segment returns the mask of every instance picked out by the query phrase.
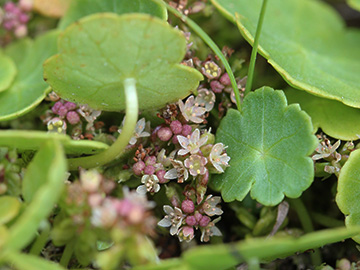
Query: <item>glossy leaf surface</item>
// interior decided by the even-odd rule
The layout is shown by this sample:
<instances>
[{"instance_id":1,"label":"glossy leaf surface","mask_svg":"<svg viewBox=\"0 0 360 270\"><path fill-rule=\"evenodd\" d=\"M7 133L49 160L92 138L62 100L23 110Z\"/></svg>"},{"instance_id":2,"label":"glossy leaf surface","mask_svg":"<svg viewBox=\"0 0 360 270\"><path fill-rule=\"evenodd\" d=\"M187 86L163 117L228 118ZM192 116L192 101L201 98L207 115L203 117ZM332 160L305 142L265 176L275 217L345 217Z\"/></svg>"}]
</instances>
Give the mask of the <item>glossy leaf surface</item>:
<instances>
[{"instance_id":1,"label":"glossy leaf surface","mask_svg":"<svg viewBox=\"0 0 360 270\"><path fill-rule=\"evenodd\" d=\"M167 12L165 8L157 4L150 0L116 0L118 1L110 0L77 0L72 2L68 11L65 15L61 20L59 24L59 29L64 29L72 23L86 16L96 13L111 12L119 14L130 13L146 13L150 15L158 17L165 20L167 19Z\"/></svg>"},{"instance_id":2,"label":"glossy leaf surface","mask_svg":"<svg viewBox=\"0 0 360 270\"><path fill-rule=\"evenodd\" d=\"M109 145L99 142L95 141L77 140L72 140L69 136L61 134L43 132L41 131L31 131L11 130L6 131L0 131L0 146L8 147L12 148L16 148L20 150L37 150L43 145L44 141L54 139L61 143L64 147L66 153L74 155L91 154L97 153L107 149Z\"/></svg>"},{"instance_id":3,"label":"glossy leaf surface","mask_svg":"<svg viewBox=\"0 0 360 270\"><path fill-rule=\"evenodd\" d=\"M317 146L317 139L312 133L312 127L310 117L295 104L287 106L286 98L282 91L275 91L267 86L247 95L243 102L242 111L230 110L220 124L216 136L217 141L223 143L228 146L227 153L231 158L230 167L226 169L225 173L214 177L213 184L214 188L221 191L224 201L243 200L249 191L252 197L264 205L275 205L281 202L285 195L291 198L299 197L304 190L309 187L313 180L313 162L309 156Z\"/></svg>"},{"instance_id":4,"label":"glossy leaf surface","mask_svg":"<svg viewBox=\"0 0 360 270\"><path fill-rule=\"evenodd\" d=\"M197 70L177 63L183 59L186 49L186 40L182 33L170 27L165 21L143 14L128 14L120 16L108 13L89 16L67 28L59 40L59 54L46 61L44 76L53 89L63 98L67 100L86 104L95 109L111 111L121 111L125 109L125 102L123 81L128 78L135 78L140 109L153 109L163 107L166 103L173 102L185 97L198 86L202 76Z\"/></svg>"},{"instance_id":5,"label":"glossy leaf surface","mask_svg":"<svg viewBox=\"0 0 360 270\"><path fill-rule=\"evenodd\" d=\"M17 72L15 64L13 60L9 57L5 55L0 50L0 92L1 92L9 88Z\"/></svg>"},{"instance_id":6,"label":"glossy leaf surface","mask_svg":"<svg viewBox=\"0 0 360 270\"><path fill-rule=\"evenodd\" d=\"M318 128L320 128L328 135L335 138L343 140L355 140L359 139L360 133L360 109L349 107L338 101L321 98L307 93L306 92L293 89L287 89L285 93L289 103L296 103L300 104L301 108L309 114L311 118L315 133Z\"/></svg>"},{"instance_id":7,"label":"glossy leaf surface","mask_svg":"<svg viewBox=\"0 0 360 270\"><path fill-rule=\"evenodd\" d=\"M339 15L326 4L320 1L304 0L272 0L267 7L259 43L259 51L290 85L326 98L335 99L353 107L360 107L360 60L360 32L356 30L346 30L344 22ZM235 23L237 19L234 14L238 13L238 26L242 35L252 44L260 11L262 0L213 0L212 2L231 20Z\"/></svg>"},{"instance_id":8,"label":"glossy leaf surface","mask_svg":"<svg viewBox=\"0 0 360 270\"><path fill-rule=\"evenodd\" d=\"M336 200L338 206L341 211L346 217L345 222L347 226L360 225L360 202L359 198L360 190L360 150L355 150L357 151L352 152L348 160L340 171L340 175L338 180L338 184ZM360 235L353 238L356 242L360 243Z\"/></svg>"},{"instance_id":9,"label":"glossy leaf surface","mask_svg":"<svg viewBox=\"0 0 360 270\"><path fill-rule=\"evenodd\" d=\"M6 55L12 58L16 65L18 72L10 88L0 93L0 121L8 120L16 118L26 113L36 107L43 99L48 90L48 86L43 79L43 69L41 63L50 56L56 53L56 40L59 32L48 32L48 33L39 37L33 41L26 39L21 40L8 46L5 51Z\"/></svg>"},{"instance_id":10,"label":"glossy leaf surface","mask_svg":"<svg viewBox=\"0 0 360 270\"><path fill-rule=\"evenodd\" d=\"M10 196L1 196L0 199L0 225L6 224L8 222L18 215L20 208L21 204L18 198L17 198Z\"/></svg>"},{"instance_id":11,"label":"glossy leaf surface","mask_svg":"<svg viewBox=\"0 0 360 270\"><path fill-rule=\"evenodd\" d=\"M33 198L26 209L13 225L10 229L9 236L6 243L6 247L10 249L17 250L21 249L28 245L35 236L38 227L42 220L50 214L54 206L61 194L64 186L65 176L67 169L66 161L64 155L61 145L57 141L52 140L46 142L40 150L38 151L28 169L30 169L32 174L37 170L39 175L40 175L46 178L41 181L43 183L32 196ZM48 167L42 166L42 164L51 164ZM40 185L40 181L37 183Z\"/></svg>"}]
</instances>

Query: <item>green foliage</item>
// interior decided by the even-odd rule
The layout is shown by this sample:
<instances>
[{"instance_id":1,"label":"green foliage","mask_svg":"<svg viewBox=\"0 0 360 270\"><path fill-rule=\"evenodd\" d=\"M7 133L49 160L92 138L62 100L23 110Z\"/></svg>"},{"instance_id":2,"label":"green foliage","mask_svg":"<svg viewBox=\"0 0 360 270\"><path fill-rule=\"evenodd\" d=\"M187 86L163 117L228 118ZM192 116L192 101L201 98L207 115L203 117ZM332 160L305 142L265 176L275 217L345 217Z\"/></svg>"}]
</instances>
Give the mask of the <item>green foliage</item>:
<instances>
[{"instance_id":1,"label":"green foliage","mask_svg":"<svg viewBox=\"0 0 360 270\"><path fill-rule=\"evenodd\" d=\"M6 242L6 248L13 250L19 250L27 246L34 237L41 221L49 215L60 196L64 185L66 168L66 163L61 145L57 142L52 140L44 143L43 147L41 148L28 168L33 174L35 170L38 170L38 175L45 177L43 184L38 189L34 195L32 200L26 209L11 227L9 231L9 236ZM41 166L41 165L46 163L51 165L47 167Z\"/></svg>"},{"instance_id":2,"label":"green foliage","mask_svg":"<svg viewBox=\"0 0 360 270\"><path fill-rule=\"evenodd\" d=\"M354 226L360 224L360 210L359 206L360 182L360 150L355 150L357 151L352 152L348 160L342 169L338 181L338 185L336 199L337 204L339 208L346 216L345 222L348 227ZM353 238L356 242L360 243L360 237L359 235Z\"/></svg>"},{"instance_id":3,"label":"green foliage","mask_svg":"<svg viewBox=\"0 0 360 270\"><path fill-rule=\"evenodd\" d=\"M304 111L308 113L310 117L314 128L315 133L319 127L328 135L335 138L343 140L355 140L359 139L360 131L360 110L355 108L349 107L338 101L321 98L306 93L306 92L293 89L287 89L285 92L287 99L289 103L298 103Z\"/></svg>"},{"instance_id":4,"label":"green foliage","mask_svg":"<svg viewBox=\"0 0 360 270\"><path fill-rule=\"evenodd\" d=\"M0 51L0 92L6 90L11 84L17 72L15 64L13 60L9 57L5 55L4 55L2 51Z\"/></svg>"},{"instance_id":5,"label":"green foliage","mask_svg":"<svg viewBox=\"0 0 360 270\"><path fill-rule=\"evenodd\" d=\"M21 203L18 198L10 196L1 196L0 199L0 225L6 224L7 223L17 216L20 210L21 204Z\"/></svg>"},{"instance_id":6,"label":"green foliage","mask_svg":"<svg viewBox=\"0 0 360 270\"><path fill-rule=\"evenodd\" d=\"M57 264L53 262L48 261L39 257L32 255L19 253L17 252L8 252L5 257L5 260L12 264L15 268L16 269L21 270L25 269L30 270L65 270L64 268Z\"/></svg>"},{"instance_id":7,"label":"green foliage","mask_svg":"<svg viewBox=\"0 0 360 270\"><path fill-rule=\"evenodd\" d=\"M325 4L320 1L302 0L285 1L281 0L272 0L265 14L264 25L260 38L259 51L290 85L307 91L323 97L337 100L349 106L360 107L360 79L358 75L360 71L360 49L358 45L360 41L360 32L356 30L346 30L343 22L338 15ZM238 24L241 33L252 45L254 37L262 0L254 0L250 2L246 0L213 0L214 5L232 21Z\"/></svg>"},{"instance_id":8,"label":"green foliage","mask_svg":"<svg viewBox=\"0 0 360 270\"><path fill-rule=\"evenodd\" d=\"M347 0L348 3L351 8L352 6L352 8L357 10L360 11L360 0Z\"/></svg>"},{"instance_id":9,"label":"green foliage","mask_svg":"<svg viewBox=\"0 0 360 270\"><path fill-rule=\"evenodd\" d=\"M165 8L155 3L150 0L134 0L130 1L126 0L120 0L116 1L112 0L77 0L71 2L69 9L65 15L60 21L58 28L64 29L72 23L86 16L91 14L98 13L111 12L119 14L130 13L146 13L150 15L158 17L165 20L167 19L167 12Z\"/></svg>"},{"instance_id":10,"label":"green foliage","mask_svg":"<svg viewBox=\"0 0 360 270\"><path fill-rule=\"evenodd\" d=\"M198 86L202 76L199 72L192 68L178 64L183 59L186 48L186 41L184 36L178 31L172 28L165 21L143 14L132 14L120 16L108 13L109 14L96 14L85 18L68 28L59 39L59 54L47 60L44 66L44 77L51 86L62 98L79 103L85 103L95 109L111 111L121 111L125 109L124 80L131 78L135 78L139 101L139 109L161 108L169 103L185 97Z\"/></svg>"},{"instance_id":11,"label":"green foliage","mask_svg":"<svg viewBox=\"0 0 360 270\"><path fill-rule=\"evenodd\" d=\"M58 35L58 31L51 31L41 36L40 36L33 41L28 39L23 39L8 46L5 51L5 54L13 60L17 68L17 74L14 80L8 89L0 93L0 121L8 120L16 118L28 112L36 107L44 98L49 89L48 85L43 81L43 69L41 63L56 52L56 40Z\"/></svg>"},{"instance_id":12,"label":"green foliage","mask_svg":"<svg viewBox=\"0 0 360 270\"><path fill-rule=\"evenodd\" d=\"M308 156L313 152L317 144L317 139L312 133L312 127L310 119L306 113L300 110L299 106L295 105L287 106L285 96L282 91L275 91L267 86L245 96L241 112L230 110L219 126L216 136L216 140L230 146L226 151L231 158L230 165L223 175L218 175L213 178L214 189L221 190L224 201L243 200L249 191L252 197L261 203L267 205L275 205L281 202L285 195L292 198L299 197L304 190L309 187L313 180L313 162Z\"/></svg>"},{"instance_id":13,"label":"green foliage","mask_svg":"<svg viewBox=\"0 0 360 270\"><path fill-rule=\"evenodd\" d=\"M92 154L106 150L109 146L101 142L93 141L86 141L84 140L80 141L72 140L69 136L61 134L53 133L48 133L40 131L33 131L11 130L7 130L5 131L0 131L0 146L15 148L23 151L26 150L38 150L46 140L56 140L62 144L66 153L73 155Z\"/></svg>"}]
</instances>

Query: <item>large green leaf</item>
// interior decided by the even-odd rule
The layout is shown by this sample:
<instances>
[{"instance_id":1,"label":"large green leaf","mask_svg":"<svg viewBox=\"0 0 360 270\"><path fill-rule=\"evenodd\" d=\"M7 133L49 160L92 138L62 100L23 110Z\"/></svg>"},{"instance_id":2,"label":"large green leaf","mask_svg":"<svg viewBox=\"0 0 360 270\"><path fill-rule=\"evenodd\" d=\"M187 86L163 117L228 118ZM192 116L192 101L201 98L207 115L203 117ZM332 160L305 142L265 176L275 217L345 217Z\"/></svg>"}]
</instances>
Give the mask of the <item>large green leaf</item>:
<instances>
[{"instance_id":1,"label":"large green leaf","mask_svg":"<svg viewBox=\"0 0 360 270\"><path fill-rule=\"evenodd\" d=\"M49 140L56 140L61 143L64 147L66 153L71 155L94 154L106 150L109 146L101 142L94 141L76 140L72 140L69 136L61 134L53 133L49 133L41 131L34 131L12 130L8 130L4 131L0 131L0 146L8 147L12 148L16 148L20 150L37 150L43 145L44 141Z\"/></svg>"},{"instance_id":2,"label":"large green leaf","mask_svg":"<svg viewBox=\"0 0 360 270\"><path fill-rule=\"evenodd\" d=\"M359 198L360 190L360 150L356 150L350 154L350 156L348 160L340 171L340 175L338 180L338 184L336 200L338 206L341 211L346 217L345 222L347 226L360 225L360 202ZM353 238L360 244L360 235Z\"/></svg>"},{"instance_id":3,"label":"large green leaf","mask_svg":"<svg viewBox=\"0 0 360 270\"><path fill-rule=\"evenodd\" d=\"M150 0L106 0L77 0L72 2L66 14L61 20L59 24L59 29L64 29L72 23L84 17L95 13L108 12L113 12L118 14L131 13L145 13L167 20L167 12L165 8L155 3Z\"/></svg>"},{"instance_id":4,"label":"large green leaf","mask_svg":"<svg viewBox=\"0 0 360 270\"><path fill-rule=\"evenodd\" d=\"M309 156L315 149L318 143L317 139L312 133L312 127L310 117L295 104L287 106L286 97L282 91L275 91L267 86L245 96L241 111L230 110L221 122L216 135L216 140L228 145L227 152L231 158L229 167L224 174L216 175L213 179L213 185L215 189L220 190L224 201L243 200L249 191L251 196L264 205L275 205L281 202L285 195L291 198L299 197L304 190L309 187L313 180L313 162Z\"/></svg>"},{"instance_id":5,"label":"large green leaf","mask_svg":"<svg viewBox=\"0 0 360 270\"><path fill-rule=\"evenodd\" d=\"M6 224L6 223L10 221L15 217L17 216L20 210L21 204L18 198L10 196L1 196L0 199L0 225Z\"/></svg>"},{"instance_id":6,"label":"large green leaf","mask_svg":"<svg viewBox=\"0 0 360 270\"><path fill-rule=\"evenodd\" d=\"M17 72L15 64L11 58L5 55L0 50L0 92L5 90L8 89L12 82Z\"/></svg>"},{"instance_id":7,"label":"large green leaf","mask_svg":"<svg viewBox=\"0 0 360 270\"><path fill-rule=\"evenodd\" d=\"M352 7L352 8L357 10L360 11L360 0L349 0L347 1L350 7Z\"/></svg>"},{"instance_id":8,"label":"large green leaf","mask_svg":"<svg viewBox=\"0 0 360 270\"><path fill-rule=\"evenodd\" d=\"M285 92L287 99L289 103L299 103L302 109L310 115L314 129L314 133L320 127L326 134L338 139L345 140L355 140L359 139L360 133L360 110L358 109L347 106L340 102L333 100L326 99L314 96L305 92L292 89L287 89Z\"/></svg>"},{"instance_id":9,"label":"large green leaf","mask_svg":"<svg viewBox=\"0 0 360 270\"><path fill-rule=\"evenodd\" d=\"M152 109L162 107L167 103L176 101L185 97L198 86L199 82L203 77L197 70L178 63L183 59L186 49L186 40L181 32L171 27L164 21L146 14L128 14L119 16L110 13L92 15L85 18L67 28L59 40L59 54L46 61L44 68L44 76L53 89L64 99L86 104L95 109L114 111L120 111L125 109L125 101L123 83L126 78L135 78L140 109Z\"/></svg>"},{"instance_id":10,"label":"large green leaf","mask_svg":"<svg viewBox=\"0 0 360 270\"><path fill-rule=\"evenodd\" d=\"M67 168L66 162L61 144L53 140L45 142L43 146L35 156L33 162L29 165L28 169L32 170L31 174L34 175L34 170L38 170L38 175L46 178L40 181L43 183L32 197L33 198L26 209L10 229L9 236L4 246L11 250L18 250L23 248L30 243L36 234L36 232L42 220L46 218L51 212L55 204L61 195L65 181L65 175ZM49 165L51 166L42 166L43 164Z\"/></svg>"},{"instance_id":11,"label":"large green leaf","mask_svg":"<svg viewBox=\"0 0 360 270\"><path fill-rule=\"evenodd\" d=\"M10 88L5 91L0 93L0 121L12 119L24 114L37 106L43 99L49 88L43 79L43 70L42 65L43 61L56 52L56 40L59 33L53 31L39 37L34 41L27 39L22 40L8 46L5 51L6 55L12 58L16 65L18 71L13 83L11 84Z\"/></svg>"},{"instance_id":12,"label":"large green leaf","mask_svg":"<svg viewBox=\"0 0 360 270\"><path fill-rule=\"evenodd\" d=\"M259 43L259 51L268 61L283 77L291 85L323 97L337 100L354 107L360 107L360 32L356 30L346 30L344 22L331 8L321 1L305 0L272 0L267 7ZM242 35L252 44L260 11L262 0L211 0L228 18L235 22L235 14L238 13L238 26Z\"/></svg>"}]
</instances>

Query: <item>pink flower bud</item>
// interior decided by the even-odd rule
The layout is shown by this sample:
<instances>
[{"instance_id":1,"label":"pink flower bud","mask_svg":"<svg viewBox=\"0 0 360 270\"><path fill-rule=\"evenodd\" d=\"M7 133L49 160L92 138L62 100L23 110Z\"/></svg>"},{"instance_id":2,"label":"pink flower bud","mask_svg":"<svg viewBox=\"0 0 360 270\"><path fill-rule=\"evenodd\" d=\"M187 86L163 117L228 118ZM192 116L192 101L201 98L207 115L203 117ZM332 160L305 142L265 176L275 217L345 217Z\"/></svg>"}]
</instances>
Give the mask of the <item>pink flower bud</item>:
<instances>
[{"instance_id":1,"label":"pink flower bud","mask_svg":"<svg viewBox=\"0 0 360 270\"><path fill-rule=\"evenodd\" d=\"M71 110L75 110L77 106L75 103L71 102L65 102L64 105L69 111Z\"/></svg>"},{"instance_id":2,"label":"pink flower bud","mask_svg":"<svg viewBox=\"0 0 360 270\"><path fill-rule=\"evenodd\" d=\"M222 90L226 87L219 82L220 81L214 80L210 82L210 86L213 91L213 92L217 93L221 93L222 91Z\"/></svg>"},{"instance_id":3,"label":"pink flower bud","mask_svg":"<svg viewBox=\"0 0 360 270\"><path fill-rule=\"evenodd\" d=\"M146 166L144 162L140 160L139 162L138 160L138 162L134 164L132 168L135 175L140 176L143 172L144 168L145 170L145 166Z\"/></svg>"},{"instance_id":4,"label":"pink flower bud","mask_svg":"<svg viewBox=\"0 0 360 270\"><path fill-rule=\"evenodd\" d=\"M195 217L196 216L187 216L186 218L186 222L189 226L193 226L197 225L198 222L197 221Z\"/></svg>"},{"instance_id":5,"label":"pink flower bud","mask_svg":"<svg viewBox=\"0 0 360 270\"><path fill-rule=\"evenodd\" d=\"M220 82L224 85L226 86L231 85L231 82L228 74L226 73L224 73L220 78Z\"/></svg>"},{"instance_id":6,"label":"pink flower bud","mask_svg":"<svg viewBox=\"0 0 360 270\"><path fill-rule=\"evenodd\" d=\"M199 224L201 227L206 227L210 222L211 221L210 217L206 216L204 216L200 219Z\"/></svg>"},{"instance_id":7,"label":"pink flower bud","mask_svg":"<svg viewBox=\"0 0 360 270\"><path fill-rule=\"evenodd\" d=\"M188 213L189 214L194 212L195 208L193 201L189 200L190 199L186 199L182 202L181 209L182 209L184 213Z\"/></svg>"},{"instance_id":8,"label":"pink flower bud","mask_svg":"<svg viewBox=\"0 0 360 270\"><path fill-rule=\"evenodd\" d=\"M53 112L53 113L58 114L58 112L61 106L62 107L63 105L61 101L59 101L55 103L51 109Z\"/></svg>"},{"instance_id":9,"label":"pink flower bud","mask_svg":"<svg viewBox=\"0 0 360 270\"><path fill-rule=\"evenodd\" d=\"M151 175L155 173L155 169L154 166L150 165L149 165L145 167L144 170L144 174Z\"/></svg>"},{"instance_id":10,"label":"pink flower bud","mask_svg":"<svg viewBox=\"0 0 360 270\"><path fill-rule=\"evenodd\" d=\"M65 116L67 114L68 110L65 106L61 106L58 110L58 115L61 116Z\"/></svg>"},{"instance_id":11,"label":"pink flower bud","mask_svg":"<svg viewBox=\"0 0 360 270\"><path fill-rule=\"evenodd\" d=\"M66 114L66 118L70 124L74 125L80 122L80 117L75 111L71 111Z\"/></svg>"},{"instance_id":12,"label":"pink flower bud","mask_svg":"<svg viewBox=\"0 0 360 270\"><path fill-rule=\"evenodd\" d=\"M147 156L145 159L146 166L147 165L155 165L156 163L156 156Z\"/></svg>"},{"instance_id":13,"label":"pink flower bud","mask_svg":"<svg viewBox=\"0 0 360 270\"><path fill-rule=\"evenodd\" d=\"M183 126L182 131L182 135L186 137L187 136L191 134L192 130L191 126L186 124L186 125Z\"/></svg>"},{"instance_id":14,"label":"pink flower bud","mask_svg":"<svg viewBox=\"0 0 360 270\"><path fill-rule=\"evenodd\" d=\"M163 127L159 129L157 133L158 137L161 141L169 141L173 135L173 134L170 128L168 127Z\"/></svg>"},{"instance_id":15,"label":"pink flower bud","mask_svg":"<svg viewBox=\"0 0 360 270\"><path fill-rule=\"evenodd\" d=\"M180 121L176 120L174 121L172 121L170 125L170 127L172 131L175 135L178 135L182 133L182 125Z\"/></svg>"},{"instance_id":16,"label":"pink flower bud","mask_svg":"<svg viewBox=\"0 0 360 270\"><path fill-rule=\"evenodd\" d=\"M160 170L156 172L156 176L158 177L160 185L161 184L163 184L169 182L169 179L165 179L164 176L166 173L166 171L164 170Z\"/></svg>"}]
</instances>

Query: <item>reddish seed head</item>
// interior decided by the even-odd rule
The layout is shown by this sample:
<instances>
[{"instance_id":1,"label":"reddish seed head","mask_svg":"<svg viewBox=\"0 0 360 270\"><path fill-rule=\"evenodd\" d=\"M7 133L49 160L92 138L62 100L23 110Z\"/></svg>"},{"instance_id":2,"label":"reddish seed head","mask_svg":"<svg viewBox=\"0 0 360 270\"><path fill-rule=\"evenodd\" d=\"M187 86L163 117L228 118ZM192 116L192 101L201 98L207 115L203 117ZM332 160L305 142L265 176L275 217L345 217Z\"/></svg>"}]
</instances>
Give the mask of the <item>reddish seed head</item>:
<instances>
[{"instance_id":1,"label":"reddish seed head","mask_svg":"<svg viewBox=\"0 0 360 270\"><path fill-rule=\"evenodd\" d=\"M138 162L134 164L132 168L135 175L139 176L143 173L143 169L144 170L146 166L144 162L140 160L139 162L138 160Z\"/></svg>"},{"instance_id":2,"label":"reddish seed head","mask_svg":"<svg viewBox=\"0 0 360 270\"><path fill-rule=\"evenodd\" d=\"M189 214L194 212L195 208L193 201L189 200L190 199L186 199L182 202L181 209L182 209L184 213L188 213Z\"/></svg>"},{"instance_id":3,"label":"reddish seed head","mask_svg":"<svg viewBox=\"0 0 360 270\"><path fill-rule=\"evenodd\" d=\"M168 127L163 127L159 129L157 133L158 137L161 141L169 141L171 138L173 134L170 128Z\"/></svg>"},{"instance_id":4,"label":"reddish seed head","mask_svg":"<svg viewBox=\"0 0 360 270\"><path fill-rule=\"evenodd\" d=\"M171 121L170 127L172 131L175 135L177 135L181 134L182 130L182 125L180 121L176 120L172 122Z\"/></svg>"},{"instance_id":5,"label":"reddish seed head","mask_svg":"<svg viewBox=\"0 0 360 270\"><path fill-rule=\"evenodd\" d=\"M66 118L70 124L74 125L80 122L80 117L77 112L73 111L71 111L66 114Z\"/></svg>"}]
</instances>

